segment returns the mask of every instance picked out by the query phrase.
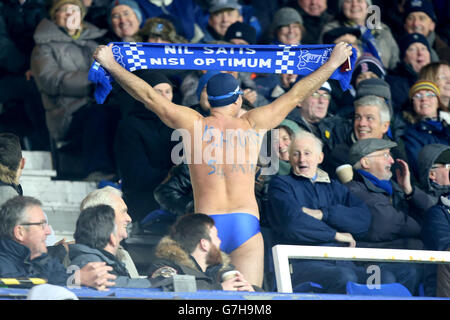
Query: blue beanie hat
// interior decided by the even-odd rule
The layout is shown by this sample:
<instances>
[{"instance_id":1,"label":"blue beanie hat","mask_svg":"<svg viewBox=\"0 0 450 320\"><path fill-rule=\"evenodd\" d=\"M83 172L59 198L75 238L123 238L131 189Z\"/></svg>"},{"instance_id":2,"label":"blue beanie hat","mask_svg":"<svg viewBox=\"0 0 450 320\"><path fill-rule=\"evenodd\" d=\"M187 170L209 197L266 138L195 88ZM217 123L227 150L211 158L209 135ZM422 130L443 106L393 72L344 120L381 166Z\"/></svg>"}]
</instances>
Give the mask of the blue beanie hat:
<instances>
[{"instance_id":1,"label":"blue beanie hat","mask_svg":"<svg viewBox=\"0 0 450 320\"><path fill-rule=\"evenodd\" d=\"M200 77L198 85L196 90L196 94L199 101L200 99L200 97L203 90L210 78L219 73L221 72L215 70L211 70L207 72Z\"/></svg>"},{"instance_id":2,"label":"blue beanie hat","mask_svg":"<svg viewBox=\"0 0 450 320\"><path fill-rule=\"evenodd\" d=\"M133 0L113 0L110 5L109 7L108 14L108 21L111 26L111 11L117 6L122 5L126 5L130 7L136 15L138 20L141 25L142 21L142 13L140 8L138 4Z\"/></svg>"},{"instance_id":3,"label":"blue beanie hat","mask_svg":"<svg viewBox=\"0 0 450 320\"><path fill-rule=\"evenodd\" d=\"M410 0L405 3L404 8L404 19L406 19L410 13L415 12L422 12L426 14L435 22L437 22L437 17L434 8L433 3L427 0Z\"/></svg>"},{"instance_id":4,"label":"blue beanie hat","mask_svg":"<svg viewBox=\"0 0 450 320\"><path fill-rule=\"evenodd\" d=\"M213 107L220 107L228 105L234 103L238 99L239 95L244 93L240 89L238 80L229 73L219 73L219 74L212 76L207 83L207 88L208 100L212 108Z\"/></svg>"},{"instance_id":5,"label":"blue beanie hat","mask_svg":"<svg viewBox=\"0 0 450 320\"><path fill-rule=\"evenodd\" d=\"M431 55L431 50L428 41L424 35L417 33L413 33L411 34L407 34L400 38L399 43L400 55L400 59L404 58L406 52L410 45L417 42L421 43L426 46Z\"/></svg>"}]
</instances>

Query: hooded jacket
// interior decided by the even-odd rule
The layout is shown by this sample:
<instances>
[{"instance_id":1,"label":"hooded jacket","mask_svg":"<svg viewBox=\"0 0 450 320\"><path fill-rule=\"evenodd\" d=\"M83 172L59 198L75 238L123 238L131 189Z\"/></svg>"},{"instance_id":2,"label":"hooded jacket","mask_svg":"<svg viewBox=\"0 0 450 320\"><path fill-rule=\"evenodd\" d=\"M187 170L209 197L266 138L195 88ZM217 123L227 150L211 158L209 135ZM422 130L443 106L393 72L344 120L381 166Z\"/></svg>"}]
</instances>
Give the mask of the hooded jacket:
<instances>
[{"instance_id":1,"label":"hooded jacket","mask_svg":"<svg viewBox=\"0 0 450 320\"><path fill-rule=\"evenodd\" d=\"M91 262L104 262L113 268L111 273L117 276L115 280L115 287L132 288L150 288L151 284L148 279L138 278L131 278L124 264L118 260L115 256L108 252L89 247L83 244L73 244L69 246L69 256L71 261L70 265L75 265L82 269L87 264Z\"/></svg>"},{"instance_id":2,"label":"hooded jacket","mask_svg":"<svg viewBox=\"0 0 450 320\"><path fill-rule=\"evenodd\" d=\"M38 88L41 94L43 104L46 111L46 121L51 137L57 141L64 140L66 134L71 122L73 114L82 107L88 104L91 100L90 94L92 89L92 84L88 79L88 73L93 60L92 56L98 44L96 40L105 34L107 30L102 30L87 22L83 21L83 29L78 39L74 39L61 28L57 26L54 22L44 18L36 28L34 38L36 45L32 52L31 59L31 69Z\"/></svg>"},{"instance_id":3,"label":"hooded jacket","mask_svg":"<svg viewBox=\"0 0 450 320\"><path fill-rule=\"evenodd\" d=\"M149 278L154 279L156 281L172 277L176 274L181 275L192 275L196 277L197 290L223 290L220 281L222 273L234 269L234 267L230 265L230 259L228 255L221 251L223 263L217 266L211 266L207 268L206 272L203 272L198 264L193 257L186 252L178 243L166 235L160 242L155 250L155 255L158 259L153 262L150 267L148 272Z\"/></svg>"},{"instance_id":4,"label":"hooded jacket","mask_svg":"<svg viewBox=\"0 0 450 320\"><path fill-rule=\"evenodd\" d=\"M450 186L440 186L432 182L429 178L429 173L431 168L440 154L446 150L450 150L450 146L445 145L441 144L430 144L425 146L423 150L419 155L417 163L418 167L418 179L420 183L421 188L426 192L435 198L435 203L437 203L440 196L446 193L450 192Z\"/></svg>"}]
</instances>

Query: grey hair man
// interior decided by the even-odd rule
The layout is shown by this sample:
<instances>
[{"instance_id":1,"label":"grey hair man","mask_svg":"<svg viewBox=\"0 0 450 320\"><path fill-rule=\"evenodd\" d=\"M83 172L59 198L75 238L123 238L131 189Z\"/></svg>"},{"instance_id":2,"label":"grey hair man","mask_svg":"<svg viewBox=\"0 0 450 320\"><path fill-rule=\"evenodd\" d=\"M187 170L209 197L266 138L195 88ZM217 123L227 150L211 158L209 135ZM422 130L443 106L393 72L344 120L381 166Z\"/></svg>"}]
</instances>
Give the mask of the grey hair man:
<instances>
[{"instance_id":1,"label":"grey hair man","mask_svg":"<svg viewBox=\"0 0 450 320\"><path fill-rule=\"evenodd\" d=\"M72 265L78 266L80 268L91 262L104 262L109 266L113 268L112 273L117 276L116 281L116 287L148 288L152 286L148 279L132 279L124 264L118 259L117 254L121 238L118 225L116 223L116 214L113 208L108 205L96 205L85 209L81 212L76 225L74 236L76 243L69 246L69 253Z\"/></svg>"},{"instance_id":2,"label":"grey hair man","mask_svg":"<svg viewBox=\"0 0 450 320\"><path fill-rule=\"evenodd\" d=\"M31 197L16 196L5 202L0 209L0 277L18 278L23 277L35 277L47 279L48 283L65 286L71 284L71 276L63 265L58 259L48 256L47 252L46 239L50 232L49 226L39 200ZM113 270L102 262L88 264L75 272L74 278L79 284L96 288L102 290L114 284L115 276L107 272Z\"/></svg>"},{"instance_id":3,"label":"grey hair man","mask_svg":"<svg viewBox=\"0 0 450 320\"><path fill-rule=\"evenodd\" d=\"M122 191L111 186L107 186L100 189L97 189L88 194L83 200L80 206L80 210L82 211L88 208L100 205L108 205L114 209L115 215L115 223L117 228L119 243L128 237L128 227L132 220L128 213L128 208L122 197ZM126 266L131 277L134 278L139 277L139 275L135 265L129 253L120 245L119 246L117 252L117 256Z\"/></svg>"}]
</instances>

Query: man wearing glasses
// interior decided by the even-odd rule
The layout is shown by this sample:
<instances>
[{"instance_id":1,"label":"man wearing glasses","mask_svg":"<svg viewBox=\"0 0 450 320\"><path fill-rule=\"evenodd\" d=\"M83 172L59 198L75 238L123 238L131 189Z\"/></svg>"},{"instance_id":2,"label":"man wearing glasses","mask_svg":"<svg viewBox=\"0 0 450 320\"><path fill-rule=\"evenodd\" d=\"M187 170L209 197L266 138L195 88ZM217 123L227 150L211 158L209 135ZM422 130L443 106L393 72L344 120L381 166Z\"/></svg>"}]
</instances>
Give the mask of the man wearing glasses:
<instances>
[{"instance_id":1,"label":"man wearing glasses","mask_svg":"<svg viewBox=\"0 0 450 320\"><path fill-rule=\"evenodd\" d=\"M310 96L299 103L296 109L295 109L288 115L287 119L294 121L302 129L312 133L320 139L322 140L326 140L326 130L331 131L328 129L327 120L328 110L331 100L331 87L327 81L321 85L322 86Z\"/></svg>"},{"instance_id":2,"label":"man wearing glasses","mask_svg":"<svg viewBox=\"0 0 450 320\"><path fill-rule=\"evenodd\" d=\"M437 204L427 211L423 225L422 236L427 249L430 250L450 250L450 181L449 177L450 167L450 147L438 144L432 144L423 148L419 155L419 167L422 160L432 159L431 165L429 170L422 170L424 180L426 177L429 187L434 195L438 195ZM435 295L439 297L450 297L450 265L427 265L427 269L432 276L428 278L431 279L430 291L427 295Z\"/></svg>"},{"instance_id":3,"label":"man wearing glasses","mask_svg":"<svg viewBox=\"0 0 450 320\"><path fill-rule=\"evenodd\" d=\"M420 238L421 220L426 210L432 206L433 202L425 192L411 184L408 164L400 159L395 160L400 168L396 170L397 182L392 181L391 167L395 162L390 153L390 149L398 145L395 142L383 139L369 138L360 140L353 144L350 150L349 158L355 172L353 180L346 185L353 194L365 201L372 215L372 219L368 234L356 245L362 247L404 249L412 249L419 250L424 248ZM382 270L390 270L396 277L398 282L406 286L413 295L417 293L417 287L420 282L422 271L420 265L412 264L402 264L384 263L379 265Z\"/></svg>"},{"instance_id":4,"label":"man wearing glasses","mask_svg":"<svg viewBox=\"0 0 450 320\"><path fill-rule=\"evenodd\" d=\"M450 147L442 144L435 143L433 144L428 144L422 148L418 156L418 170L420 187L432 197L434 198L434 203L437 203L440 196L449 192L450 188L449 170L450 166Z\"/></svg>"},{"instance_id":5,"label":"man wearing glasses","mask_svg":"<svg viewBox=\"0 0 450 320\"><path fill-rule=\"evenodd\" d=\"M51 233L39 200L31 197L16 196L4 203L0 209L0 278L26 278L31 277L47 279L48 283L62 286L77 285L89 286L102 290L114 285L115 276L108 273L112 268L107 266L103 263L90 263L73 274L74 279L81 279L77 282L71 283L71 273L67 272L65 267L56 259L47 254L46 238Z\"/></svg>"}]
</instances>

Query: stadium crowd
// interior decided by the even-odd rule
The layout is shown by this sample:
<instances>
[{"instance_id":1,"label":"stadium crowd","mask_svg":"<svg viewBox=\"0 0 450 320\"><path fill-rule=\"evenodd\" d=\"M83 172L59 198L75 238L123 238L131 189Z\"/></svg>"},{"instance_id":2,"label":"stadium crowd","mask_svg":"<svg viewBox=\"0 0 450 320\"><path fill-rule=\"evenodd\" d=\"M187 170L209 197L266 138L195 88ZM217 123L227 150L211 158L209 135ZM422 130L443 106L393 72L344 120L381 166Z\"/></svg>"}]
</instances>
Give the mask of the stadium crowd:
<instances>
[{"instance_id":1,"label":"stadium crowd","mask_svg":"<svg viewBox=\"0 0 450 320\"><path fill-rule=\"evenodd\" d=\"M173 290L171 277L176 274L195 274L198 289L246 291L275 290L271 246L281 244L450 251L450 3L445 0L35 0L5 0L0 3L0 229L0 277L44 277L51 284L66 286L70 278L65 269L77 265L79 283L102 290L110 286L140 288L159 287ZM173 131L199 119L215 119L208 123L220 128L220 118L229 117L255 124L252 128L279 129L267 133L267 151L279 160L278 171L270 175L261 174L266 164L257 163L248 180L253 188L242 192L254 194L256 209L228 203L221 208L239 208L243 211L219 210L207 203L211 198L200 172L185 164L173 165ZM106 45L112 42L193 43L247 45L304 45L337 44L328 63L310 76L213 70L138 70L129 76L110 63ZM97 190L82 202L73 243L46 247L45 239L51 233L39 199L30 198L20 185L20 177L25 164L21 150L50 150L55 157L64 150L78 150L84 181L108 181L111 186ZM292 264L293 292L346 293L347 282L367 283L367 262L299 260ZM413 295L450 297L450 265L379 263L381 284L400 283ZM167 222L150 268L141 278L121 242L128 237L144 233L155 215ZM87 76L95 57L115 77L120 78L103 104L94 101L94 86ZM357 54L348 91L343 91L338 81L329 78L339 60L347 57L341 43L351 44ZM222 229L225 214L234 214L239 228L229 226L228 239ZM172 116L162 109L185 105ZM350 165L350 179L341 174L342 165ZM239 270L231 280L221 276L233 269ZM250 260L244 253L244 249L256 253Z\"/></svg>"}]
</instances>

